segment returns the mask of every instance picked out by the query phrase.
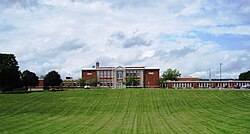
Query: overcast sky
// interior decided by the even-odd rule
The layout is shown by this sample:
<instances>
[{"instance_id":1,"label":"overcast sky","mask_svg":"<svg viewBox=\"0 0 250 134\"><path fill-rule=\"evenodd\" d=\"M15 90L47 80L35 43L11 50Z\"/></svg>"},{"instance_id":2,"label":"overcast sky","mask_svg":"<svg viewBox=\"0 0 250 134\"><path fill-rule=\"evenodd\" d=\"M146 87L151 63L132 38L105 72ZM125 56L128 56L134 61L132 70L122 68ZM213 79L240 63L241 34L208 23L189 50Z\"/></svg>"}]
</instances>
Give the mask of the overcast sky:
<instances>
[{"instance_id":1,"label":"overcast sky","mask_svg":"<svg viewBox=\"0 0 250 134\"><path fill-rule=\"evenodd\" d=\"M0 53L14 53L17 59L21 70L27 69L36 73L38 76L45 75L50 71L55 70L59 72L64 79L67 76L73 76L75 79L81 77L81 68L86 67L91 67L98 60L101 66L115 65L132 66L137 65L151 67L159 67L162 72L170 68L180 70L184 78L189 76L203 78L208 78L208 70L212 69L212 78L219 78L219 71L220 63L223 63L222 68L222 78L237 78L240 73L250 70L250 0L137 0L0 0ZM112 58L116 58L114 64Z\"/></svg>"}]
</instances>

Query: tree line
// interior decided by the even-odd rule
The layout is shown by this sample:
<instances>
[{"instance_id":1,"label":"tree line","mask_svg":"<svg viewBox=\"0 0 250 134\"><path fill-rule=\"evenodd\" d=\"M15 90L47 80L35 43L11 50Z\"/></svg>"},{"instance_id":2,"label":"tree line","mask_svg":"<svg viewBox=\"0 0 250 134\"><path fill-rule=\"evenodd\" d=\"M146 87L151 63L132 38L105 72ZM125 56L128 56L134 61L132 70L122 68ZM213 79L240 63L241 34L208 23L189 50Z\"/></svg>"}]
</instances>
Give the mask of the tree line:
<instances>
[{"instance_id":1,"label":"tree line","mask_svg":"<svg viewBox=\"0 0 250 134\"><path fill-rule=\"evenodd\" d=\"M35 73L28 70L26 70L22 72L19 69L18 63L15 56L12 54L4 54L0 53L0 89L2 92L11 91L25 90L26 92L29 88L31 91L31 88L37 86L39 83L39 79L37 75ZM59 86L62 84L62 80L60 75L55 71L50 71L44 78L44 86L54 88L55 86Z\"/></svg>"},{"instance_id":2,"label":"tree line","mask_svg":"<svg viewBox=\"0 0 250 134\"><path fill-rule=\"evenodd\" d=\"M37 75L33 72L26 70L22 72L19 69L18 63L15 56L12 54L4 54L0 53L0 90L3 92L7 91L20 90L27 90L38 85L39 83L39 79ZM56 71L53 70L46 74L44 78L44 87L46 88L50 88L54 89L54 88L62 85L63 83L60 74ZM169 68L169 69L162 74L162 76L159 81L159 85L165 81L169 80L173 81L173 80L177 81L181 76L181 74L178 70ZM96 77L94 80L87 81L81 78L77 81L80 86L88 85L93 86L95 86L99 83ZM139 81L134 77L131 76L126 78L126 83L124 83L128 86L135 86L139 85ZM250 69L249 71L241 73L239 76L239 80L250 80Z\"/></svg>"}]
</instances>

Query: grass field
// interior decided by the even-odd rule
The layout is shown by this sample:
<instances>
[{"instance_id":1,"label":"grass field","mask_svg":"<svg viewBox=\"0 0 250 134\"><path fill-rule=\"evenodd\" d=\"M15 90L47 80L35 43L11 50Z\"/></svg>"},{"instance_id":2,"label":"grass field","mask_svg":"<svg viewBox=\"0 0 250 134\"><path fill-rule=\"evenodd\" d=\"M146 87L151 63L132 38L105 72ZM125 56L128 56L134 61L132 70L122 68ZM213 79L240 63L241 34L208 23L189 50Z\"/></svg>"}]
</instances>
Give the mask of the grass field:
<instances>
[{"instance_id":1,"label":"grass field","mask_svg":"<svg viewBox=\"0 0 250 134\"><path fill-rule=\"evenodd\" d=\"M0 133L64 133L154 133L243 133L250 133L250 91L244 91L194 90L177 90L155 89L92 89L88 90L73 90L57 92L37 92L22 94L0 94Z\"/></svg>"}]
</instances>

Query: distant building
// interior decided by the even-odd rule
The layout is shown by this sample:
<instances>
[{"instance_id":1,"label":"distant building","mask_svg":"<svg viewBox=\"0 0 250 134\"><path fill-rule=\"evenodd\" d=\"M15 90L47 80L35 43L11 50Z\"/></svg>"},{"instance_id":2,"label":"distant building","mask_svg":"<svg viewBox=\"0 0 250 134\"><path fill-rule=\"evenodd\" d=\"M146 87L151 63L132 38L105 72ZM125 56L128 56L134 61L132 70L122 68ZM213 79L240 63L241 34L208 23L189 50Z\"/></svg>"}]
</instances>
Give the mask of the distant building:
<instances>
[{"instance_id":1,"label":"distant building","mask_svg":"<svg viewBox=\"0 0 250 134\"><path fill-rule=\"evenodd\" d=\"M169 88L182 89L186 89L203 88L238 88L250 88L250 81L243 81L228 79L220 79L222 80L217 79L213 79L210 81L206 79L190 78L181 78L177 81L166 81L160 86L163 87Z\"/></svg>"},{"instance_id":2,"label":"distant building","mask_svg":"<svg viewBox=\"0 0 250 134\"><path fill-rule=\"evenodd\" d=\"M96 66L91 68L82 68L82 77L85 81L86 79L86 84L87 84L96 79L98 82L97 87L110 88L126 88L125 82L127 77L132 76L136 79L137 83L140 83L137 85L128 86L126 87L154 88L159 88L159 68L149 68L141 66L127 67L118 66L116 67L103 67L99 65L99 62L96 62Z\"/></svg>"}]
</instances>

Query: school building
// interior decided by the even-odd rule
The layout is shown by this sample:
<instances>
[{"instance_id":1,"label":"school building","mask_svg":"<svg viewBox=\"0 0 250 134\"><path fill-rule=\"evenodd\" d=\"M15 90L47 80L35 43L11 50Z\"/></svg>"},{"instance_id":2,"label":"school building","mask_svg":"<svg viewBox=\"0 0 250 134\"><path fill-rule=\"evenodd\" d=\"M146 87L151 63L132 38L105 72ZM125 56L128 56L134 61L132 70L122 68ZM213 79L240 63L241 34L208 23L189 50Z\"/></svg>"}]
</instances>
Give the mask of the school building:
<instances>
[{"instance_id":1,"label":"school building","mask_svg":"<svg viewBox=\"0 0 250 134\"><path fill-rule=\"evenodd\" d=\"M126 88L130 87L139 88L159 88L159 68L150 68L142 66L124 66L126 67L120 66L116 66L118 67L112 66L100 66L99 62L96 62L96 66L91 68L82 68L82 78L85 80L87 85L92 81L96 79L98 82L97 87L106 88ZM126 79L130 76L131 76L135 79L137 84L135 85L127 86L125 85L126 81Z\"/></svg>"}]
</instances>

